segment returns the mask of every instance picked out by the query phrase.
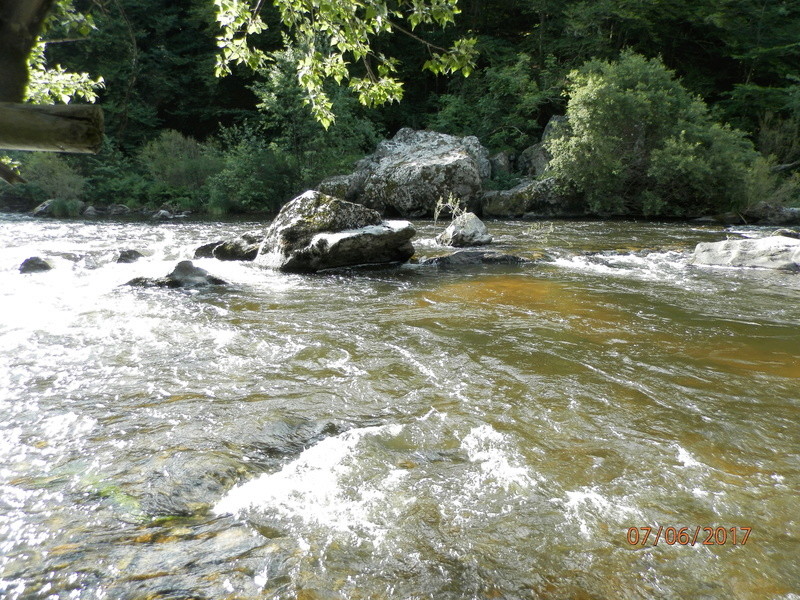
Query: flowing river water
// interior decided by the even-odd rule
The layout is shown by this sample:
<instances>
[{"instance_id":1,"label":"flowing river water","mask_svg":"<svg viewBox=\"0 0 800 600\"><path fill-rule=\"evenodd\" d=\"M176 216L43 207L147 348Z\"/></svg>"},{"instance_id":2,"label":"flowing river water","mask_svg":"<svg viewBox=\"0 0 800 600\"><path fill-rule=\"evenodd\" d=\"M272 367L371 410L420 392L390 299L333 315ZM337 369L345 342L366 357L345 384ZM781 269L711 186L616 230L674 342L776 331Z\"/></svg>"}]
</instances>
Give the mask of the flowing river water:
<instances>
[{"instance_id":1,"label":"flowing river water","mask_svg":"<svg viewBox=\"0 0 800 600\"><path fill-rule=\"evenodd\" d=\"M536 259L533 264L449 270L416 265L305 276L279 274L249 263L194 261L231 285L202 291L132 288L121 284L137 276L163 276L198 245L262 226L254 223L124 223L38 220L0 215L0 597L10 599L563 599L800 599L800 275L756 270L692 267L688 258L696 242L769 233L758 229L624 222L489 223L497 249ZM432 239L442 227L420 221L415 242L419 256L445 253ZM32 254L49 259L54 270L21 276L17 266ZM147 256L132 265L114 262L120 249L139 249Z\"/></svg>"}]
</instances>

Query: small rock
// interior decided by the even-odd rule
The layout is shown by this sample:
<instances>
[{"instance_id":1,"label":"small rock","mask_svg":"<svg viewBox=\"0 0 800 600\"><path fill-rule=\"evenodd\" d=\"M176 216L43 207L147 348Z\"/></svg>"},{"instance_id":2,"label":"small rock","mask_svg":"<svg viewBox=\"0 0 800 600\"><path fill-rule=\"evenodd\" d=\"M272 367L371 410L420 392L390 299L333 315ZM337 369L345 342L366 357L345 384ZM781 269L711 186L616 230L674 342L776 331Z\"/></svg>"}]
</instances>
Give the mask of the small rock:
<instances>
[{"instance_id":1,"label":"small rock","mask_svg":"<svg viewBox=\"0 0 800 600\"><path fill-rule=\"evenodd\" d=\"M178 263L171 273L164 277L155 279L151 278L139 277L127 282L127 285L138 287L158 287L181 288L192 288L205 287L211 285L225 285L228 283L223 280L211 275L204 269L194 266L191 261L186 260Z\"/></svg>"},{"instance_id":2,"label":"small rock","mask_svg":"<svg viewBox=\"0 0 800 600\"><path fill-rule=\"evenodd\" d=\"M800 231L793 230L783 228L785 229L779 229L773 232L770 236L780 236L792 238L796 239L800 239Z\"/></svg>"},{"instance_id":3,"label":"small rock","mask_svg":"<svg viewBox=\"0 0 800 600\"><path fill-rule=\"evenodd\" d=\"M122 250L119 256L116 261L118 263L132 263L143 257L144 255L136 250L128 249L130 250Z\"/></svg>"},{"instance_id":4,"label":"small rock","mask_svg":"<svg viewBox=\"0 0 800 600\"><path fill-rule=\"evenodd\" d=\"M37 206L33 209L32 214L35 217L43 217L52 215L52 205L55 200L54 199L50 199L43 202Z\"/></svg>"},{"instance_id":5,"label":"small rock","mask_svg":"<svg viewBox=\"0 0 800 600\"><path fill-rule=\"evenodd\" d=\"M39 257L30 257L22 262L19 268L19 272L23 274L28 273L42 272L51 270L53 267L46 261Z\"/></svg>"},{"instance_id":6,"label":"small rock","mask_svg":"<svg viewBox=\"0 0 800 600\"><path fill-rule=\"evenodd\" d=\"M90 205L83 210L82 216L86 218L97 218L100 214L98 210L94 206Z\"/></svg>"},{"instance_id":7,"label":"small rock","mask_svg":"<svg viewBox=\"0 0 800 600\"><path fill-rule=\"evenodd\" d=\"M449 255L422 260L419 264L426 266L449 267L456 267L489 264L519 265L531 262L521 257L493 251L487 251L469 250L467 251L459 251Z\"/></svg>"},{"instance_id":8,"label":"small rock","mask_svg":"<svg viewBox=\"0 0 800 600\"><path fill-rule=\"evenodd\" d=\"M131 210L128 206L121 204L113 204L107 207L107 215L112 216L121 216L130 214Z\"/></svg>"},{"instance_id":9,"label":"small rock","mask_svg":"<svg viewBox=\"0 0 800 600\"><path fill-rule=\"evenodd\" d=\"M264 237L264 233L259 231L250 231L230 240L226 240L209 243L199 247L195 251L194 258L214 258L225 261L250 261L255 260Z\"/></svg>"},{"instance_id":10,"label":"small rock","mask_svg":"<svg viewBox=\"0 0 800 600\"><path fill-rule=\"evenodd\" d=\"M151 218L156 220L173 219L173 214L166 210L162 209L152 214Z\"/></svg>"},{"instance_id":11,"label":"small rock","mask_svg":"<svg viewBox=\"0 0 800 600\"><path fill-rule=\"evenodd\" d=\"M489 234L485 225L474 213L470 212L458 216L447 228L443 233L439 234L436 238L437 243L457 247L477 246L484 245L491 243L493 237Z\"/></svg>"}]
</instances>

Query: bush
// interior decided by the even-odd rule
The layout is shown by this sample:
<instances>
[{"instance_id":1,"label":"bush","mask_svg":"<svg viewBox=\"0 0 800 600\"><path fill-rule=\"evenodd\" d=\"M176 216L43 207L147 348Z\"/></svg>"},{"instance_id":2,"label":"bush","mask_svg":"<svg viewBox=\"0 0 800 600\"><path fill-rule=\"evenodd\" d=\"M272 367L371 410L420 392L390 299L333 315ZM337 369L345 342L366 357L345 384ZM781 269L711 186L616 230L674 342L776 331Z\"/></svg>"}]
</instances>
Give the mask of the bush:
<instances>
[{"instance_id":1,"label":"bush","mask_svg":"<svg viewBox=\"0 0 800 600\"><path fill-rule=\"evenodd\" d=\"M757 154L743 133L713 122L705 104L687 91L658 59L648 59L632 52L623 52L617 62L591 61L569 75L568 92L570 97L567 109L568 123L547 144L553 158L551 164L552 174L584 194L590 210L600 214L669 216L684 216L725 211L741 207L746 201L745 189L749 170Z\"/></svg>"},{"instance_id":2,"label":"bush","mask_svg":"<svg viewBox=\"0 0 800 600\"><path fill-rule=\"evenodd\" d=\"M139 152L139 159L154 182L160 185L168 194L173 193L177 196L195 193L202 189L208 178L220 172L225 164L221 156L213 147L201 143L174 130L165 130L155 139L144 145Z\"/></svg>"},{"instance_id":3,"label":"bush","mask_svg":"<svg viewBox=\"0 0 800 600\"><path fill-rule=\"evenodd\" d=\"M62 156L53 153L37 152L27 156L21 170L23 176L28 182L25 186L37 202L52 198L68 202L81 200L84 194L86 179L75 170Z\"/></svg>"}]
</instances>

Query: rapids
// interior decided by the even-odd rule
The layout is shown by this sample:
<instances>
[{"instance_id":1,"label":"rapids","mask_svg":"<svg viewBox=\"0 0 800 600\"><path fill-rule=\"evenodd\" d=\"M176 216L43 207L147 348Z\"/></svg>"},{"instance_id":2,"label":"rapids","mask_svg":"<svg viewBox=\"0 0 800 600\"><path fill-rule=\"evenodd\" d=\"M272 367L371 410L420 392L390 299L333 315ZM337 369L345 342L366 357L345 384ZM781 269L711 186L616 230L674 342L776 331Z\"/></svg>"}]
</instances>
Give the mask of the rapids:
<instances>
[{"instance_id":1,"label":"rapids","mask_svg":"<svg viewBox=\"0 0 800 600\"><path fill-rule=\"evenodd\" d=\"M212 290L137 289L121 285L136 276L161 277L201 244L262 226L255 223L54 221L0 214L0 598L16 599L522 599L800 599L800 276L792 273L693 267L687 261L695 243L768 231L657 223L607 222L487 222L498 249L537 260L533 264L448 270L414 265L300 276L278 274L250 263L194 261L232 285ZM443 226L418 222L417 255L445 253L433 240ZM53 263L52 272L20 275L18 265L35 254ZM132 265L114 262L121 249L137 249L147 256Z\"/></svg>"}]
</instances>

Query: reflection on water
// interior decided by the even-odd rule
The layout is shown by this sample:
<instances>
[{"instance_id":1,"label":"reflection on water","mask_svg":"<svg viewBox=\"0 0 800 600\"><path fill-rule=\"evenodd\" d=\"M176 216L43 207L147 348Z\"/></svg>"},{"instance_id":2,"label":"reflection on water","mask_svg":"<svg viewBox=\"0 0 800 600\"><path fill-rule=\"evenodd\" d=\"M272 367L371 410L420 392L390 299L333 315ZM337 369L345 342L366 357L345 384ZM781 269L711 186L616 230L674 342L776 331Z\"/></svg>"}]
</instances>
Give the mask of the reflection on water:
<instances>
[{"instance_id":1,"label":"reflection on water","mask_svg":"<svg viewBox=\"0 0 800 600\"><path fill-rule=\"evenodd\" d=\"M532 265L451 271L419 266L305 277L281 275L249 263L196 262L233 285L215 291L145 290L120 286L136 276L162 276L201 243L251 229L254 224L57 222L5 216L0 224L0 596L10 598L304 598L526 598L555 599L800 598L800 437L796 431L800 393L800 278L793 274L690 267L687 254L695 243L725 238L722 229L635 223L489 223L500 250L539 259ZM751 527L747 545L627 544L629 527ZM54 271L22 276L16 267L32 254L51 260ZM419 253L440 254L431 223L419 224ZM135 264L115 264L118 251L131 248L147 255Z\"/></svg>"}]
</instances>

